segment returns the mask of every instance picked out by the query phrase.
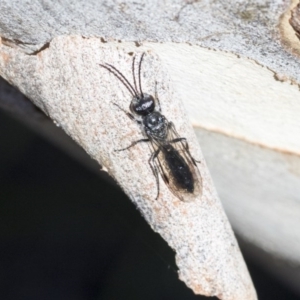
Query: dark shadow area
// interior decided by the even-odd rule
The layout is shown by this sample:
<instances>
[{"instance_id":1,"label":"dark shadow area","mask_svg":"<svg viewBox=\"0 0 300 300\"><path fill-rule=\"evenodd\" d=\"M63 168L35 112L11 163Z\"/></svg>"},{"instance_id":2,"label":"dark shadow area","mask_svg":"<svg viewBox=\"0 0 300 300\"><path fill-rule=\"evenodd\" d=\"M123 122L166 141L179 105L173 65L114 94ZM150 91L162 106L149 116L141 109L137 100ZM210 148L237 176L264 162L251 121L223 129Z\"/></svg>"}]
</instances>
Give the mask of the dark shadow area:
<instances>
[{"instance_id":1,"label":"dark shadow area","mask_svg":"<svg viewBox=\"0 0 300 300\"><path fill-rule=\"evenodd\" d=\"M217 299L196 296L178 279L173 252L159 236L153 232L127 197L116 187L103 180L96 174L90 171L7 115L0 111L0 254L0 299L11 300L78 300L141 299L145 300L162 299ZM249 268L259 296L259 300L300 299L254 264L249 263Z\"/></svg>"}]
</instances>

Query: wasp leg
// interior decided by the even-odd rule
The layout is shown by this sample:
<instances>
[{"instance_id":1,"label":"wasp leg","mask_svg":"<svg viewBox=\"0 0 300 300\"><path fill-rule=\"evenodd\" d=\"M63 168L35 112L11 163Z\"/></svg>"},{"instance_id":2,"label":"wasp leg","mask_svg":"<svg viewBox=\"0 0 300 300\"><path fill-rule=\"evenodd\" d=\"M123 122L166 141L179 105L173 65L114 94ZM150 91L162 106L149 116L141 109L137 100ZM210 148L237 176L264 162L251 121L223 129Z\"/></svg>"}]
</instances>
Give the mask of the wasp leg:
<instances>
[{"instance_id":1,"label":"wasp leg","mask_svg":"<svg viewBox=\"0 0 300 300\"><path fill-rule=\"evenodd\" d=\"M113 103L113 105L117 106L120 110L124 112L130 119L141 125L143 123L140 121L135 119L133 115L125 110L116 103Z\"/></svg>"},{"instance_id":2,"label":"wasp leg","mask_svg":"<svg viewBox=\"0 0 300 300\"><path fill-rule=\"evenodd\" d=\"M147 139L142 139L138 140L129 145L128 147L120 149L115 149L114 151L118 152L126 150L132 147L141 142L148 142L151 140Z\"/></svg>"},{"instance_id":3,"label":"wasp leg","mask_svg":"<svg viewBox=\"0 0 300 300\"><path fill-rule=\"evenodd\" d=\"M190 152L188 143L186 139L186 138L181 137L183 138L177 138L170 141L170 143L175 143L180 142L184 148L187 152L189 156L193 162L193 163L196 167L196 163L201 163L201 161L197 160L192 156ZM173 123L171 122L170 121L169 126L176 134L178 137L178 134L175 128Z\"/></svg>"},{"instance_id":4,"label":"wasp leg","mask_svg":"<svg viewBox=\"0 0 300 300\"><path fill-rule=\"evenodd\" d=\"M159 182L159 178L157 164L156 166L155 160L157 157L160 151L160 148L153 153L152 154L149 159L148 162L152 171L154 176L155 176L157 187L157 195L155 200L158 200L160 189Z\"/></svg>"}]
</instances>

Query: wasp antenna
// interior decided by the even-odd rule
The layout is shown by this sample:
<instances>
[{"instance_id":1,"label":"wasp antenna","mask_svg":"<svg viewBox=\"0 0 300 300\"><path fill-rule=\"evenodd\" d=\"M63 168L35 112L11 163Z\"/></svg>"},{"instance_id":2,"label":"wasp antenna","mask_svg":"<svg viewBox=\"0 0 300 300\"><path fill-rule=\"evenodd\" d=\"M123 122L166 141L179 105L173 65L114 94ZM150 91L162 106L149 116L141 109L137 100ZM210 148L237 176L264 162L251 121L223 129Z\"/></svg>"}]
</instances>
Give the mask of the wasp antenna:
<instances>
[{"instance_id":1,"label":"wasp antenna","mask_svg":"<svg viewBox=\"0 0 300 300\"><path fill-rule=\"evenodd\" d=\"M138 77L139 75L139 85L140 93L143 99L143 97L144 97L141 86L141 66L143 59L143 58L145 54L145 52L144 52L141 57L139 64Z\"/></svg>"},{"instance_id":2,"label":"wasp antenna","mask_svg":"<svg viewBox=\"0 0 300 300\"><path fill-rule=\"evenodd\" d=\"M100 64L98 64L102 67L106 69L116 77L120 80L130 93L133 97L138 97L137 93L134 89L130 83L122 73L113 66L109 64L104 64L106 65Z\"/></svg>"},{"instance_id":3,"label":"wasp antenna","mask_svg":"<svg viewBox=\"0 0 300 300\"><path fill-rule=\"evenodd\" d=\"M136 56L133 57L132 66L132 70L134 85L136 93L137 94L138 94L137 83L136 85L135 70L135 60Z\"/></svg>"}]
</instances>

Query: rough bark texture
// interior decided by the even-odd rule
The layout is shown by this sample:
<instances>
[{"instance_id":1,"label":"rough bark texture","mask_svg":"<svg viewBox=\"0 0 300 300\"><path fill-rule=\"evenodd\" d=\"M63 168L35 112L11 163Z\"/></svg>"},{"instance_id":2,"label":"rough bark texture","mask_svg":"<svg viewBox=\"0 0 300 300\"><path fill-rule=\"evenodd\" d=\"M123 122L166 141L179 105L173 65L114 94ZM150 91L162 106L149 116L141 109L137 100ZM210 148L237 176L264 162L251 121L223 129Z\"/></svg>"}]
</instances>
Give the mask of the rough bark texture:
<instances>
[{"instance_id":1,"label":"rough bark texture","mask_svg":"<svg viewBox=\"0 0 300 300\"><path fill-rule=\"evenodd\" d=\"M14 84L53 119L56 125L61 127L112 175L136 204L153 229L161 234L175 251L181 279L197 293L208 295L216 295L222 299L254 299L255 295L239 250L215 192L201 153L195 147L195 138L189 126L178 96L174 91L163 64L153 52L147 52L143 68L142 79L144 90L154 95L155 80L163 111L169 120L176 120L177 130L189 140L192 153L201 160L200 170L203 181L203 196L192 203L182 202L175 198L163 184L160 185L161 189L159 200L155 201L156 193L155 179L147 163L150 153L147 145L139 145L125 152L114 152L113 149L119 149L142 137L139 127L111 103L118 103L127 109L130 99L128 92L117 79L105 70L99 67L100 63L107 62L118 66L126 77L130 78L132 53L128 54L130 47L134 51L135 45L104 44L97 38L86 39L76 36L70 37L64 36L53 39L49 47L35 55L29 55L4 45L1 46L3 60L1 65L2 75ZM26 80L28 74L32 74L30 81Z\"/></svg>"},{"instance_id":2,"label":"rough bark texture","mask_svg":"<svg viewBox=\"0 0 300 300\"><path fill-rule=\"evenodd\" d=\"M116 155L110 149L121 148L133 137L139 138L139 128L108 103L115 101L127 109L130 98L120 83L97 65L101 62L110 62L130 76L130 52L150 51L144 81L148 89L153 91L153 79L160 76L159 87L165 112L170 120L176 120L176 126L191 142L194 138L181 116L181 110L178 97L183 101L194 126L198 127L198 139L205 141L204 149L221 198L235 228L239 234L259 248L286 261L299 264L300 260L299 231L289 229L299 227L300 144L299 135L300 126L299 81L299 63L300 43L295 31L289 22L292 12L298 1L291 4L287 1L146 1L89 1L33 1L29 3L3 0L0 5L0 33L2 40L0 53L1 75L30 98L95 158L107 168L145 213L154 209L146 220L157 222L158 206L173 206L175 200L164 189L161 203L152 202L155 185L144 154L148 149L146 145L138 147L127 153ZM248 299L234 293L230 295L221 288L217 291L202 282L202 293L223 295L223 299ZM204 216L210 210L206 207L211 190L214 199L213 188L206 188L206 193L199 207L201 219L209 224L210 217ZM31 116L34 111L30 105L24 107L24 101L12 103L2 100L6 97L0 99L0 105L24 111ZM205 168L200 170L209 187L210 181ZM250 283L243 274L242 285L246 286ZM129 173L126 168L138 170L138 174ZM173 238L164 236L174 248ZM194 290L198 291L198 282L194 280ZM211 141L203 132L210 131ZM200 273L206 268L201 264L198 269ZM108 132L114 139L105 140ZM250 288L248 295L249 299L254 295ZM142 173L149 179L140 180ZM192 149L197 157L196 148L193 143ZM232 284L231 289L242 290ZM169 85L167 72L172 77ZM220 210L219 220L224 220ZM220 228L216 220L216 231ZM224 253L230 248L224 247ZM169 218L164 215L164 222ZM244 268L242 263L238 268Z\"/></svg>"}]
</instances>

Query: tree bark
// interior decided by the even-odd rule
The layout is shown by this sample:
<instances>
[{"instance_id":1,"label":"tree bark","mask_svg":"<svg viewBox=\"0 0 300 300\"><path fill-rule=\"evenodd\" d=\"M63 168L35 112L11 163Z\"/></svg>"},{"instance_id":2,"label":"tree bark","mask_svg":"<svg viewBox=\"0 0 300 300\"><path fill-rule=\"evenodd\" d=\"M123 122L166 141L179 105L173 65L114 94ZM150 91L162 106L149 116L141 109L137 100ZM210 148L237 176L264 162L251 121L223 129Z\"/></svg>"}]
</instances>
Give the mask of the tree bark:
<instances>
[{"instance_id":1,"label":"tree bark","mask_svg":"<svg viewBox=\"0 0 300 300\"><path fill-rule=\"evenodd\" d=\"M298 135L300 128L299 115L300 111L298 82L300 82L298 53L299 41L289 21L291 10L297 5L279 1L216 2L212 1L174 1L140 2L96 1L74 2L36 1L26 2L4 1L0 4L0 32L1 38L0 59L1 77L15 86L79 144L114 177L139 208L154 230L160 233L176 252L181 279L197 293L216 295L222 299L255 299L255 294L229 225L222 211L205 163L190 127L179 99L183 102L202 146L219 193L233 225L239 235L257 247L288 262L299 263L299 232L289 230L299 226L299 166L300 142ZM98 64L107 62L118 68L130 79L132 54L146 52L145 69L142 80L146 90L154 94L154 84L157 80L163 112L175 125L180 134L188 139L193 155L201 160L200 170L204 185L203 197L192 203L179 202L163 184L160 199L155 201L155 181L147 163L149 149L143 144L123 153L114 153L113 149L124 148L129 142L141 138L140 128L110 103L115 102L127 110L130 102L130 96L124 86ZM23 119L30 119L35 112L31 105L16 97L8 103L2 95L0 105L23 113Z\"/></svg>"}]
</instances>

